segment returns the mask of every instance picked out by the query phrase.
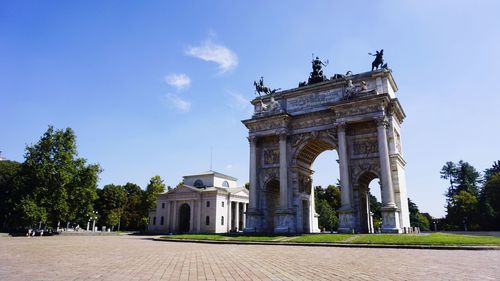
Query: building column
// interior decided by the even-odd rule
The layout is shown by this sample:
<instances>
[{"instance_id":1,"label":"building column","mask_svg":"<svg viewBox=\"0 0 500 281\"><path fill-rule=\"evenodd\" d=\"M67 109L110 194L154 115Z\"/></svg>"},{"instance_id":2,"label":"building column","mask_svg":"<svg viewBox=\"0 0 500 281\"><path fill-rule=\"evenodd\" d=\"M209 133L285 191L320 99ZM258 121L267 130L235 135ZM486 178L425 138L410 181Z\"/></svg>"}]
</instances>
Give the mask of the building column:
<instances>
[{"instance_id":1,"label":"building column","mask_svg":"<svg viewBox=\"0 0 500 281\"><path fill-rule=\"evenodd\" d=\"M349 177L349 169L347 147L346 133L345 131L346 127L346 123L341 123L337 125L338 146L339 162L340 175L341 195L341 207L339 211L339 232L350 233L353 229L353 219L351 199L351 189Z\"/></svg>"},{"instance_id":2,"label":"building column","mask_svg":"<svg viewBox=\"0 0 500 281\"><path fill-rule=\"evenodd\" d=\"M200 233L201 231L201 214L202 202L201 198L200 198L197 203L197 214L196 218L197 224L197 232Z\"/></svg>"},{"instance_id":3,"label":"building column","mask_svg":"<svg viewBox=\"0 0 500 281\"><path fill-rule=\"evenodd\" d=\"M246 226L246 204L244 203L242 203L242 212L243 210L242 219L242 228L243 230Z\"/></svg>"},{"instance_id":4,"label":"building column","mask_svg":"<svg viewBox=\"0 0 500 281\"><path fill-rule=\"evenodd\" d=\"M257 195L258 197L257 190L257 151L256 153L257 138L254 136L249 136L248 139L250 143L250 195L249 199L250 203L250 208L255 209L257 209L257 201L258 203Z\"/></svg>"},{"instance_id":5,"label":"building column","mask_svg":"<svg viewBox=\"0 0 500 281\"><path fill-rule=\"evenodd\" d=\"M239 202L234 202L236 203L235 206L236 204L235 213L235 229L236 227L238 231L240 231L239 224Z\"/></svg>"},{"instance_id":6,"label":"building column","mask_svg":"<svg viewBox=\"0 0 500 281\"><path fill-rule=\"evenodd\" d=\"M388 122L384 119L377 120L378 142L379 152L381 177L382 193L382 201L383 207L395 207L394 198L394 194L391 175L391 171L389 154L387 138L387 130Z\"/></svg>"},{"instance_id":7,"label":"building column","mask_svg":"<svg viewBox=\"0 0 500 281\"><path fill-rule=\"evenodd\" d=\"M171 232L171 218L172 214L171 209L171 202L169 199L166 203L166 228L168 232Z\"/></svg>"},{"instance_id":8,"label":"building column","mask_svg":"<svg viewBox=\"0 0 500 281\"><path fill-rule=\"evenodd\" d=\"M228 207L227 216L227 231L230 232L231 230L231 221L232 205L230 200L230 196L228 194L227 209Z\"/></svg>"},{"instance_id":9,"label":"building column","mask_svg":"<svg viewBox=\"0 0 500 281\"><path fill-rule=\"evenodd\" d=\"M190 222L189 231L190 233L194 232L194 210L195 212L194 204L194 200L191 200L190 203Z\"/></svg>"},{"instance_id":10,"label":"building column","mask_svg":"<svg viewBox=\"0 0 500 281\"><path fill-rule=\"evenodd\" d=\"M382 212L382 232L391 233L400 232L399 221L399 215L397 207L394 200L394 191L392 181L390 162L387 135L387 130L388 122L384 117L377 120L378 143L380 163L380 172L382 203L381 214Z\"/></svg>"},{"instance_id":11,"label":"building column","mask_svg":"<svg viewBox=\"0 0 500 281\"><path fill-rule=\"evenodd\" d=\"M172 223L172 232L176 232L178 227L177 226L178 221L177 214L177 201L175 201L173 202Z\"/></svg>"},{"instance_id":12,"label":"building column","mask_svg":"<svg viewBox=\"0 0 500 281\"><path fill-rule=\"evenodd\" d=\"M279 159L280 167L279 171L280 179L280 209L284 210L288 209L288 172L287 149L287 130L281 130L278 132L279 136Z\"/></svg>"}]
</instances>

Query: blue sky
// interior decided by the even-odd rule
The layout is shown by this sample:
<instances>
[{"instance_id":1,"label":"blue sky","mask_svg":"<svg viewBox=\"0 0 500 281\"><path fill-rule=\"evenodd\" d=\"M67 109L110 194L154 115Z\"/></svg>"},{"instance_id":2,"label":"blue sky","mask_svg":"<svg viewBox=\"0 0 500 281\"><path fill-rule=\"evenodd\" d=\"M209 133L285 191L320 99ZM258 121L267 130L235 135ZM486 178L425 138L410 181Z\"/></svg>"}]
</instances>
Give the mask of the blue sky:
<instances>
[{"instance_id":1,"label":"blue sky","mask_svg":"<svg viewBox=\"0 0 500 281\"><path fill-rule=\"evenodd\" d=\"M466 160L482 171L500 158L498 111L500 103L498 79L500 75L500 1L251 1L125 1L1 1L0 6L0 140L1 156L22 162L25 145L35 143L50 124L58 128L72 127L77 133L80 156L103 167L100 184L133 182L145 187L150 177L158 173L168 185L176 185L184 175L210 169L210 149L213 149L213 169L239 178L241 185L248 180L248 153L247 130L239 121L250 117L251 111L248 101L254 97L252 82L264 75L266 83L276 88L292 88L309 76L311 53L331 61L325 71L328 76L350 70L355 73L369 70L372 58L366 54L382 48L399 88L398 97L407 115L403 124L402 139L406 162L408 193L421 209L435 216L444 215L446 181L439 179L439 170L446 161ZM314 162L314 184L335 183L338 176L335 152L325 152Z\"/></svg>"}]
</instances>

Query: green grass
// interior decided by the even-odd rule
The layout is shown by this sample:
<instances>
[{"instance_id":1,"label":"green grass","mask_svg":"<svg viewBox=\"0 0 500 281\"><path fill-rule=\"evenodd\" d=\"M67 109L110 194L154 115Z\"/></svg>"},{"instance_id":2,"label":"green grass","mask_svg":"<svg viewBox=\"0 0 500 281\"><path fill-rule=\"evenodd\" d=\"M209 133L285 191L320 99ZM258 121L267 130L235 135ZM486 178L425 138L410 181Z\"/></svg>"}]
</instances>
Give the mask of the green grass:
<instances>
[{"instance_id":1,"label":"green grass","mask_svg":"<svg viewBox=\"0 0 500 281\"><path fill-rule=\"evenodd\" d=\"M416 235L408 234L404 235L392 234L363 234L349 242L351 243L372 244L406 245L495 245L500 246L500 237L488 236L479 236L455 234L435 233L427 235Z\"/></svg>"},{"instance_id":2,"label":"green grass","mask_svg":"<svg viewBox=\"0 0 500 281\"><path fill-rule=\"evenodd\" d=\"M303 234L305 235L298 236L293 238L287 241L293 242L308 243L330 243L341 242L349 238L353 237L353 235L351 234Z\"/></svg>"},{"instance_id":3,"label":"green grass","mask_svg":"<svg viewBox=\"0 0 500 281\"><path fill-rule=\"evenodd\" d=\"M215 240L246 241L264 241L310 243L340 243L363 244L403 245L489 245L500 246L500 237L488 236L481 236L441 233L433 233L431 234L422 234L418 235L410 234L358 234L354 235L350 234L307 234L295 236L275 235L258 235L236 234L185 234L162 236L162 238L173 239Z\"/></svg>"},{"instance_id":4,"label":"green grass","mask_svg":"<svg viewBox=\"0 0 500 281\"><path fill-rule=\"evenodd\" d=\"M275 235L250 235L228 234L178 234L180 235L175 235L163 236L160 238L183 239L206 240L221 240L242 241L268 241L279 240L287 236Z\"/></svg>"}]
</instances>

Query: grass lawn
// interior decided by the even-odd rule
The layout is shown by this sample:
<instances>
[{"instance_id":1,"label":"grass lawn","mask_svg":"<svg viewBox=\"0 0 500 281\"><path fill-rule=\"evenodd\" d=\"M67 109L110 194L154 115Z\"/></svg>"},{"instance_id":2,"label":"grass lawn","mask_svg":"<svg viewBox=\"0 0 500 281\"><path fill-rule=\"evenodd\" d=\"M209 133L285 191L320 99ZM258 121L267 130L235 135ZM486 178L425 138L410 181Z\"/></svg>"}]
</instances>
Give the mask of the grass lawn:
<instances>
[{"instance_id":1,"label":"grass lawn","mask_svg":"<svg viewBox=\"0 0 500 281\"><path fill-rule=\"evenodd\" d=\"M347 239L354 237L354 235L350 234L305 234L293 238L287 241L293 242L308 243L327 243L342 242Z\"/></svg>"},{"instance_id":2,"label":"grass lawn","mask_svg":"<svg viewBox=\"0 0 500 281\"><path fill-rule=\"evenodd\" d=\"M478 236L457 234L441 233L434 233L430 234L422 234L418 235L410 234L341 234L307 234L295 236L275 235L257 235L235 234L185 234L162 236L162 238L205 240L220 240L243 241L263 241L311 243L340 243L363 244L407 245L491 245L500 246L500 237L488 236Z\"/></svg>"},{"instance_id":3,"label":"grass lawn","mask_svg":"<svg viewBox=\"0 0 500 281\"><path fill-rule=\"evenodd\" d=\"M428 235L420 235L408 234L404 235L392 234L368 234L360 235L349 243L376 244L408 245L495 245L500 246L500 237L488 236L479 236L442 233L433 233Z\"/></svg>"},{"instance_id":4,"label":"grass lawn","mask_svg":"<svg viewBox=\"0 0 500 281\"><path fill-rule=\"evenodd\" d=\"M281 239L286 238L286 236L280 235L252 235L230 234L180 234L178 235L161 236L163 237L161 238L183 239L207 240L221 240L242 241L276 241Z\"/></svg>"}]
</instances>

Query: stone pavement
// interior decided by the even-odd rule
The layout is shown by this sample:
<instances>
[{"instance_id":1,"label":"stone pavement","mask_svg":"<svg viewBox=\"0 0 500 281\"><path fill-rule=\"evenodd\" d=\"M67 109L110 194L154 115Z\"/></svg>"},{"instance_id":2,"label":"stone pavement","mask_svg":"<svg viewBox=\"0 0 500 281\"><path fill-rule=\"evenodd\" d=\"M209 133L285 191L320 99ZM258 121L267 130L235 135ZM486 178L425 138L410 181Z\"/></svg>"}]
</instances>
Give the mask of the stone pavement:
<instances>
[{"instance_id":1,"label":"stone pavement","mask_svg":"<svg viewBox=\"0 0 500 281\"><path fill-rule=\"evenodd\" d=\"M21 237L0 237L0 280L500 280L500 251L421 250L399 249L346 248L256 245L219 245L152 241L152 237L138 236L56 236L31 238Z\"/></svg>"}]
</instances>

